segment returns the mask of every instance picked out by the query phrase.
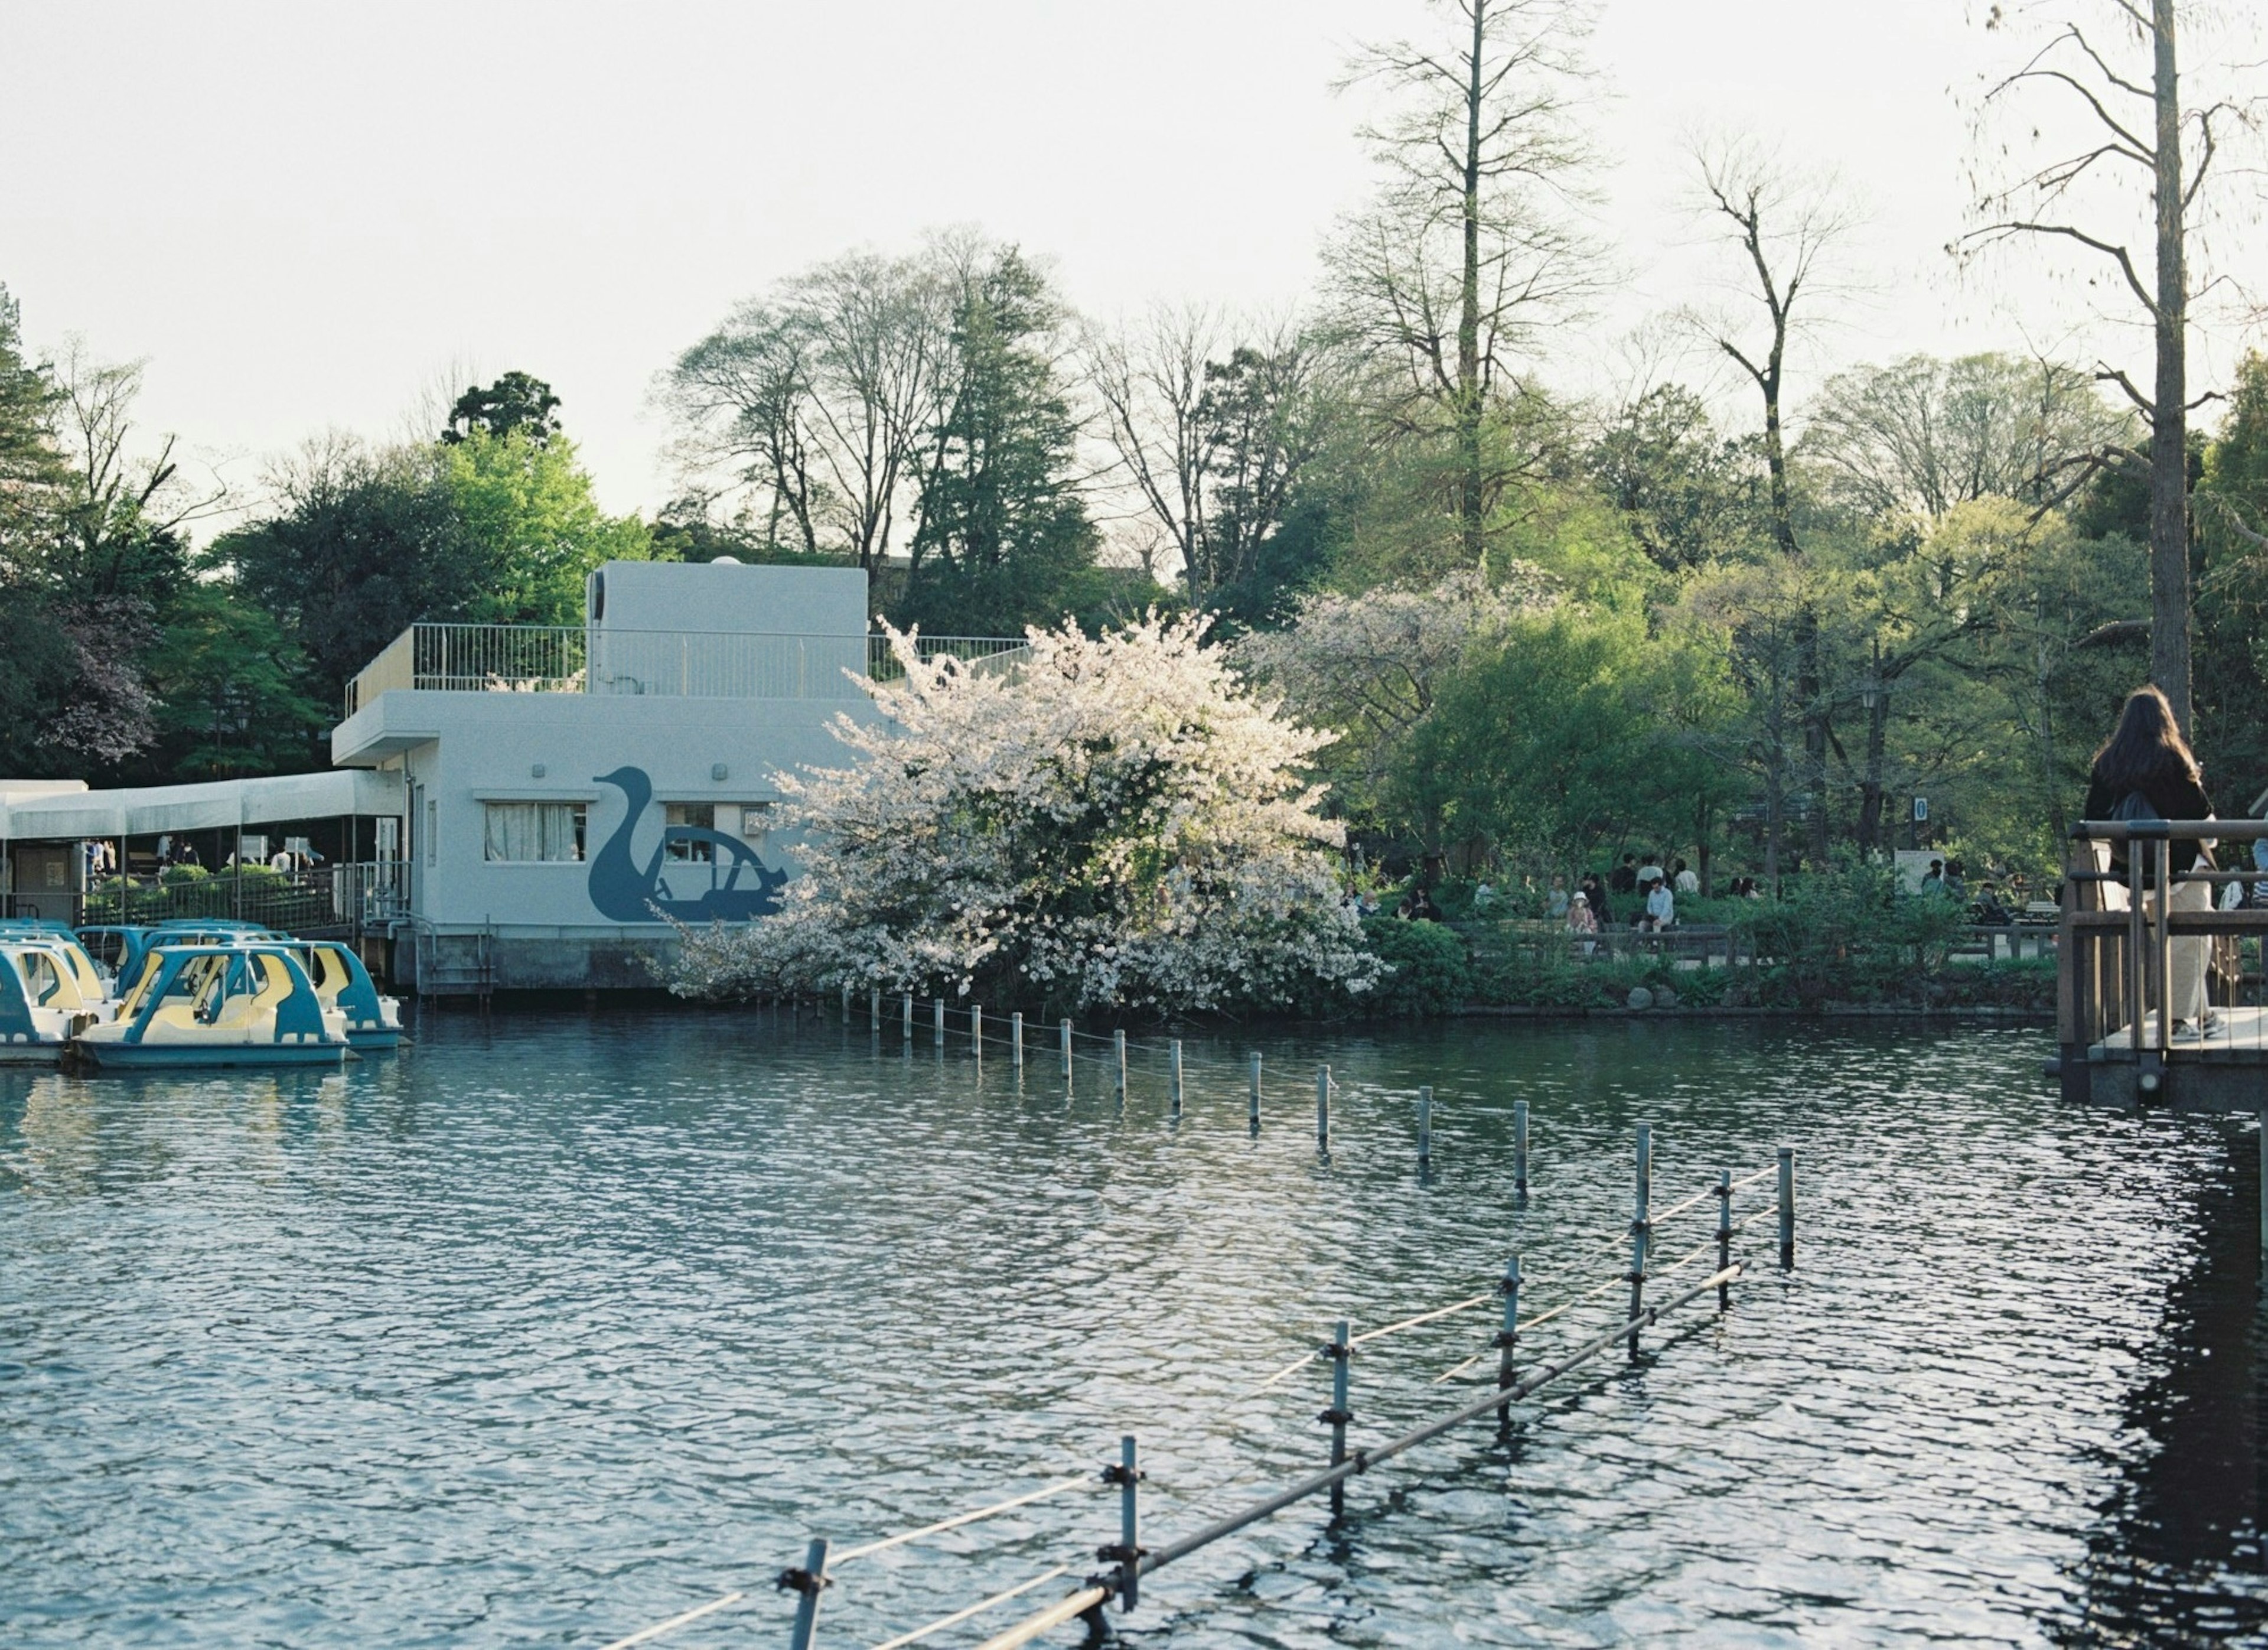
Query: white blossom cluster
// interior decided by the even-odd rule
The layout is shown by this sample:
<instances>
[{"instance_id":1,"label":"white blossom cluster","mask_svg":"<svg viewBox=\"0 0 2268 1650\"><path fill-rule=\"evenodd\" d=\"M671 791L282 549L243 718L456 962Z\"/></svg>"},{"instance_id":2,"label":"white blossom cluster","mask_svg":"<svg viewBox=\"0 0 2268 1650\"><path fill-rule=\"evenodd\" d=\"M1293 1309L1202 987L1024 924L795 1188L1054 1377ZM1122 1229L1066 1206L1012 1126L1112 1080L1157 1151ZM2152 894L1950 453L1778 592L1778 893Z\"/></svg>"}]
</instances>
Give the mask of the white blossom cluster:
<instances>
[{"instance_id":1,"label":"white blossom cluster","mask_svg":"<svg viewBox=\"0 0 2268 1650\"><path fill-rule=\"evenodd\" d=\"M903 681L865 683L882 716L873 724L838 718L834 732L859 758L850 765L782 777L786 821L807 833L803 875L788 884L780 913L744 927L686 931L666 982L681 994L713 997L839 988L975 995L1002 1008L1182 1011L1292 1005L1323 991L1366 991L1380 973L1337 873L1343 829L1318 814L1322 792L1302 776L1329 737L1295 725L1245 686L1197 620L1153 616L1100 637L1035 629L1013 666L920 659L913 636L888 632Z\"/></svg>"}]
</instances>

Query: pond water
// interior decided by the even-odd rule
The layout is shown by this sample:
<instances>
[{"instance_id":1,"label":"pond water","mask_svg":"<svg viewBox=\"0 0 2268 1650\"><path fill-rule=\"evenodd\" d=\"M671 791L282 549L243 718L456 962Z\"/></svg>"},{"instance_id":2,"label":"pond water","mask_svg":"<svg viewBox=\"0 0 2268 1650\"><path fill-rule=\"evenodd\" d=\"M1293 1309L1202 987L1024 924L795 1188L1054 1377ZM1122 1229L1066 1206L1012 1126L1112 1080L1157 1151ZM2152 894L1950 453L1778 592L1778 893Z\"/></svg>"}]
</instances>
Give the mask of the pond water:
<instances>
[{"instance_id":1,"label":"pond water","mask_svg":"<svg viewBox=\"0 0 2268 1650\"><path fill-rule=\"evenodd\" d=\"M1125 1104L1086 1059L1071 1093L1039 1051L1020 1086L1006 1060L766 1012L425 1014L414 1048L330 1075L92 1079L0 1072L0 1640L11 1645L593 1646L740 1586L750 1598L662 1642L785 1644L790 1604L769 1582L818 1533L843 1547L1099 1466L1133 1430L1145 1452L1145 1537L1153 1546L1322 1461L1327 1366L1255 1391L1346 1315L1359 1330L1486 1289L1517 1246L1535 1313L1621 1270L1635 1122L1654 1124L1658 1208L1793 1145L1801 1190L1799 1268L1774 1265L1768 1219L1740 1240L1759 1270L1723 1317L1699 1303L1650 1336L1643 1361L1604 1360L1496 1427L1478 1422L1353 1484L1344 1521L1310 1501L1145 1580L1134 1639L1212 1646L2261 1642L2268 1623L2260 1503L2252 1126L2070 1110L2039 1078L2037 1032L1602 1021L1191 1041L1187 1113L1173 1122L1155 1058L1139 1055ZM1084 1574L1116 1522L1100 1485L846 1567L824 1602L821 1643L868 1646L1061 1564ZM1467 1389L1433 1378L1487 1346L1486 1307L1377 1342L1354 1362L1357 1443L1438 1412ZM1614 1291L1526 1337L1524 1359L1573 1346L1613 1319ZM1515 1099L1533 1106L1534 1193L1514 1207L1509 1121ZM1337 1076L1330 1156L1314 1149L1313 1068ZM1412 1095L1438 1094L1433 1172L1414 1163ZM1267 1123L1246 1131L1244 1061L1268 1057ZM967 1646L1068 1581L932 1641ZM1706 1205L1663 1226L1665 1257L1706 1237Z\"/></svg>"}]
</instances>

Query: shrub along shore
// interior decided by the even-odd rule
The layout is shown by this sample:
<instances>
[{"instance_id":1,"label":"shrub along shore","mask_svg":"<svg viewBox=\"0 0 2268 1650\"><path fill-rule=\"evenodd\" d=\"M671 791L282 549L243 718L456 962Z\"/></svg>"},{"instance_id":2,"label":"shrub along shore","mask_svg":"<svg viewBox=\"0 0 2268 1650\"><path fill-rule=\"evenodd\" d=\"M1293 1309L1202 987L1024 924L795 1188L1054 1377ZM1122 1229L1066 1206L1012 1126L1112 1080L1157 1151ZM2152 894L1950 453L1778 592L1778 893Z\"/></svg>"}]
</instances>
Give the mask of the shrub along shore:
<instances>
[{"instance_id":1,"label":"shrub along shore","mask_svg":"<svg viewBox=\"0 0 2268 1650\"><path fill-rule=\"evenodd\" d=\"M1974 954L1968 911L1952 900L1899 894L1887 867L1861 866L1802 880L1779 902L1724 901L1699 907L1688 927L1652 939L1617 932L1612 949L1603 938L1588 949L1558 923L1530 917L1440 922L1374 917L1365 921L1366 939L1388 970L1353 1011L1377 1018L1498 1013L1549 1014L1764 1013L1874 1014L1964 1013L2030 1019L2054 1012L2056 959ZM1706 932L1717 938L1697 947L1690 936Z\"/></svg>"}]
</instances>

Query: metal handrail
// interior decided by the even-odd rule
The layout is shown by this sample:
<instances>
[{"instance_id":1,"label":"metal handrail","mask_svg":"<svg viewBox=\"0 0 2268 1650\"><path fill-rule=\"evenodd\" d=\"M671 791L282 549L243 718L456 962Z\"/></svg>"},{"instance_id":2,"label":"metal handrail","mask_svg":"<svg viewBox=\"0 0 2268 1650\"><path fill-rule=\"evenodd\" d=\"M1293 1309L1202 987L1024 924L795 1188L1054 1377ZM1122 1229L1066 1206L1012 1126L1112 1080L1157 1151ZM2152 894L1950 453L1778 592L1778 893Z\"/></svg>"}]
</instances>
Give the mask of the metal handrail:
<instances>
[{"instance_id":1,"label":"metal handrail","mask_svg":"<svg viewBox=\"0 0 2268 1650\"><path fill-rule=\"evenodd\" d=\"M609 626L536 626L420 622L406 629L345 686L342 708L350 718L387 691L557 692L686 697L847 699L858 696L858 677L886 681L903 675L892 639L883 634L653 630ZM1029 652L1027 638L1002 637L909 637L922 661L954 658L978 668L998 667Z\"/></svg>"},{"instance_id":2,"label":"metal handrail","mask_svg":"<svg viewBox=\"0 0 2268 1650\"><path fill-rule=\"evenodd\" d=\"M2239 819L2225 820L2215 819L2200 821L2139 820L2132 821L2084 821L2073 826L2069 834L2072 840L2119 843L2132 840L2224 841L2252 841L2268 837L2268 820Z\"/></svg>"}]
</instances>

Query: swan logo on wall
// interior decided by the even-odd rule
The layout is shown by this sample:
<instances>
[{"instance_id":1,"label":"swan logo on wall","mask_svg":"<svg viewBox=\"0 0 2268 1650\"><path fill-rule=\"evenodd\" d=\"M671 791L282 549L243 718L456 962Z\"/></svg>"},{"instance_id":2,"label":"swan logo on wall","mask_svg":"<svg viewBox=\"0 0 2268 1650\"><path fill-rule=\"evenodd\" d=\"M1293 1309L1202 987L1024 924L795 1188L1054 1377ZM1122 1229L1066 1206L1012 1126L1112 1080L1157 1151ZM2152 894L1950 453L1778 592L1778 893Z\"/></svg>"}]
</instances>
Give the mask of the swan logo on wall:
<instances>
[{"instance_id":1,"label":"swan logo on wall","mask_svg":"<svg viewBox=\"0 0 2268 1650\"><path fill-rule=\"evenodd\" d=\"M656 910L681 922L743 921L777 911L786 873L768 868L752 849L731 836L701 826L667 826L648 864L640 868L631 858L630 838L652 799L652 784L644 770L625 766L594 780L622 791L627 804L623 821L592 860L588 879L589 897L600 914L617 922L652 922ZM710 848L709 858L664 865L673 844L698 843ZM707 885L696 892L689 885L705 872Z\"/></svg>"}]
</instances>

